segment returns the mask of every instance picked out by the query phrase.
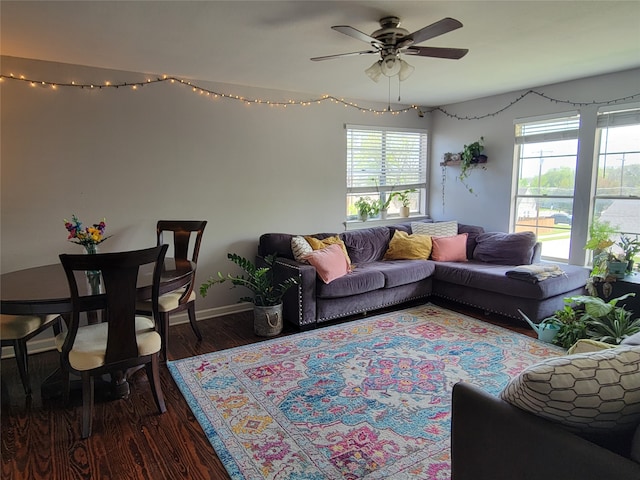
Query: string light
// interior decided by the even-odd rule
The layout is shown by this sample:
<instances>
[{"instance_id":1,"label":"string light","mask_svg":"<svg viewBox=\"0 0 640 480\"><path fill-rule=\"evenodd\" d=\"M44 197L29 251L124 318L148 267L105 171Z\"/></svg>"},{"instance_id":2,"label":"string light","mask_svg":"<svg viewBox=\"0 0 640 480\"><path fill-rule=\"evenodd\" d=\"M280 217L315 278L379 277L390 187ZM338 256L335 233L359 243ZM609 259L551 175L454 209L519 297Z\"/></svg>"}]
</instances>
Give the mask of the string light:
<instances>
[{"instance_id":1,"label":"string light","mask_svg":"<svg viewBox=\"0 0 640 480\"><path fill-rule=\"evenodd\" d=\"M267 105L271 107L308 106L314 103L318 105L324 102L329 102L358 110L364 113L371 113L377 115L389 114L394 115L416 111L421 118L425 113L438 112L450 118L461 120L479 120L499 115L530 95L534 95L551 102L564 104L576 107L609 105L626 102L640 98L640 93L634 94L619 98L601 101L581 102L557 99L536 90L528 90L500 109L489 113L473 116L463 116L452 113L439 106L428 109L423 109L415 105L409 106L395 110L390 108L380 109L361 107L357 103L346 101L345 99L326 94L318 98L301 100L277 101L247 98L242 96L222 93L211 90L172 76L164 75L158 79L147 78L145 82L121 83L113 83L106 81L102 86L97 84L97 89L110 88L131 87L134 91L146 85L168 82L171 84L186 85L192 88L192 91L213 99L222 98L241 101L247 105L254 104ZM22 75L18 77L11 73L7 75L0 73L0 82L6 79L27 82L33 87L40 85L56 90L60 87L70 87L95 89L96 85L79 83L72 81L68 83L29 79Z\"/></svg>"},{"instance_id":2,"label":"string light","mask_svg":"<svg viewBox=\"0 0 640 480\"><path fill-rule=\"evenodd\" d=\"M441 107L435 107L426 111L431 112L437 111L451 118L459 120L478 120L496 116L510 108L525 98L530 95L535 95L545 99L551 102L569 105L574 107L597 106L609 105L627 102L640 97L640 93L638 93L614 99L602 101L579 102L557 99L538 91L533 90L529 90L522 94L505 106L493 112L481 115L463 117L449 112Z\"/></svg>"},{"instance_id":3,"label":"string light","mask_svg":"<svg viewBox=\"0 0 640 480\"><path fill-rule=\"evenodd\" d=\"M160 78L153 79L149 78L144 82L125 83L112 83L108 81L103 84L97 86L98 89L107 88L131 87L134 91L145 85L167 82L171 84L186 85L191 87L192 91L208 97L216 98L222 98L240 101L248 105L253 104L267 105L272 107L303 106L307 106L313 103L320 104L323 102L329 102L344 106L346 108L353 108L365 113L369 113L382 114L386 113L397 114L420 110L418 106L414 105L395 110L378 110L371 108L364 108L355 103L349 102L342 98L338 98L330 95L324 95L319 98L300 100L275 101L269 100L253 99L242 96L223 93L214 91L175 77L164 75ZM79 83L72 81L68 83L60 82L42 82L25 78L24 75L17 79L13 74L5 75L0 73L0 80L9 79L29 82L33 87L40 83L43 85L51 85L54 90L60 87L88 88L92 89L96 88L96 85Z\"/></svg>"}]
</instances>

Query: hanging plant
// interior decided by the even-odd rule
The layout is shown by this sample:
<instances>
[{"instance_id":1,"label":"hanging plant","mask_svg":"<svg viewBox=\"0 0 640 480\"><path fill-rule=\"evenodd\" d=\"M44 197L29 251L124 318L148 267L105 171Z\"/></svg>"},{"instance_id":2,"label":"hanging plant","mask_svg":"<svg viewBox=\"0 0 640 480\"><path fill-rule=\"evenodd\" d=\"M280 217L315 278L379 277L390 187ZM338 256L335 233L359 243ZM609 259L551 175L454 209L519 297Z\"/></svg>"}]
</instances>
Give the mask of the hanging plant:
<instances>
[{"instance_id":1,"label":"hanging plant","mask_svg":"<svg viewBox=\"0 0 640 480\"><path fill-rule=\"evenodd\" d=\"M458 177L461 182L467 189L470 193L474 193L473 190L466 181L470 174L470 170L478 164L483 164L487 162L487 157L484 153L484 138L481 136L479 140L468 145L464 145L463 150L460 155L461 159L461 171Z\"/></svg>"}]
</instances>

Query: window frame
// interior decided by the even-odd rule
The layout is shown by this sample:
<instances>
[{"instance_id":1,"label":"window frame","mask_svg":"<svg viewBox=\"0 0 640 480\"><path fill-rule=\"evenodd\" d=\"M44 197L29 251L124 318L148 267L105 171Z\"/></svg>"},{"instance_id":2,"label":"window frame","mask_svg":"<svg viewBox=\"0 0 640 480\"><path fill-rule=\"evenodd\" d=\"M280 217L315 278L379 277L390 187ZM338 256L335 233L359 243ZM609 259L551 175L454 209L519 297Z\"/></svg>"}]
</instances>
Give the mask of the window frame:
<instances>
[{"instance_id":1,"label":"window frame","mask_svg":"<svg viewBox=\"0 0 640 480\"><path fill-rule=\"evenodd\" d=\"M357 221L357 211L354 215L352 204L360 197L368 197L373 200L380 199L384 202L392 193L416 188L416 193L411 194L412 198L410 216L413 217L426 215L428 200L427 196L429 181L429 131L425 129L377 126L367 125L345 124L346 156L346 207L345 214L347 223ZM363 175L353 175L354 169L358 167L353 160L356 156L352 135L361 135L363 140L367 132L382 135L380 151L371 150L380 157L375 159L380 161L375 170L371 172L371 184L355 186L352 184L366 182ZM388 173L387 166L392 155L401 155L406 152L401 149L388 149L389 137L396 141L406 134L411 138L408 139L414 141L417 134L419 144L417 149L410 152L418 158L416 168L407 174L414 176L411 182L390 184L394 176L398 176L398 169L392 173ZM400 214L392 213L389 218L400 218ZM401 175L405 175L407 171L403 170Z\"/></svg>"},{"instance_id":2,"label":"window frame","mask_svg":"<svg viewBox=\"0 0 640 480\"><path fill-rule=\"evenodd\" d=\"M571 211L568 215L573 215L574 205L576 197L576 186L579 157L579 138L581 122L580 112L570 111L535 117L514 119L514 166L512 188L512 212L511 231L533 231L539 239L542 231L546 234L564 236L568 235L569 249L564 256L554 256L544 253L544 240L542 258L562 262L568 262L571 254L571 230L573 226L573 216L568 224L552 223L541 224L540 205L556 199L561 204L570 200L571 206ZM538 190L534 193L520 193L520 181L526 177L522 177L524 146L528 144L542 144L562 141L576 141L575 152L558 155L540 155L540 170L537 178L539 182L542 176L542 164L545 159L576 157L573 166L573 189L570 194L545 194L542 185L538 183ZM535 217L533 222L522 221L519 215L521 210L521 204L522 200L535 201Z\"/></svg>"}]
</instances>

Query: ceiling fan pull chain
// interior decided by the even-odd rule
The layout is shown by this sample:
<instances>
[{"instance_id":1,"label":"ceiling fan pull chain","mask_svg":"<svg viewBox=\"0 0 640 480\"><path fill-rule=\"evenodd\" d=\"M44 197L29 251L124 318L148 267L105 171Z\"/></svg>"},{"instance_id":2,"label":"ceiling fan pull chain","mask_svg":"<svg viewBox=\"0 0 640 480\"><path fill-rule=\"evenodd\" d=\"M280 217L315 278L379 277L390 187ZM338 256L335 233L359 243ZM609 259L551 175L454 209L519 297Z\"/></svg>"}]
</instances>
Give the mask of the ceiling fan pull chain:
<instances>
[{"instance_id":1,"label":"ceiling fan pull chain","mask_svg":"<svg viewBox=\"0 0 640 480\"><path fill-rule=\"evenodd\" d=\"M391 94L391 77L387 77L388 79L388 111L391 112L390 98Z\"/></svg>"}]
</instances>

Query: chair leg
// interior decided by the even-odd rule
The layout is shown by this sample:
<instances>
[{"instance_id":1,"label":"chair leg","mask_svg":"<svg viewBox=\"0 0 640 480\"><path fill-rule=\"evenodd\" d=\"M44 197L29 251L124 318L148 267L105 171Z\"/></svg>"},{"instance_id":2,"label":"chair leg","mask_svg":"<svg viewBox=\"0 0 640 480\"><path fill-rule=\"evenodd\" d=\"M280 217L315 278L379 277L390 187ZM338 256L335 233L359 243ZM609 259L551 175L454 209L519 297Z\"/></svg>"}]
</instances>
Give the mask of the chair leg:
<instances>
[{"instance_id":1,"label":"chair leg","mask_svg":"<svg viewBox=\"0 0 640 480\"><path fill-rule=\"evenodd\" d=\"M32 391L31 389L30 380L28 372L28 366L27 347L26 342L20 339L16 339L13 344L15 356L17 363L19 373L23 386L26 395L31 395Z\"/></svg>"},{"instance_id":2,"label":"chair leg","mask_svg":"<svg viewBox=\"0 0 640 480\"><path fill-rule=\"evenodd\" d=\"M93 414L94 394L94 377L87 372L82 372L83 407L82 422L82 438L85 439L91 435Z\"/></svg>"},{"instance_id":3,"label":"chair leg","mask_svg":"<svg viewBox=\"0 0 640 480\"><path fill-rule=\"evenodd\" d=\"M146 371L155 402L161 414L162 413L166 412L166 407L161 387L159 371L159 355L155 353L152 357L151 362L146 364Z\"/></svg>"},{"instance_id":4,"label":"chair leg","mask_svg":"<svg viewBox=\"0 0 640 480\"><path fill-rule=\"evenodd\" d=\"M190 302L188 308L188 315L190 322L192 328L196 336L200 341L202 340L202 336L197 324L195 310L195 302Z\"/></svg>"},{"instance_id":5,"label":"chair leg","mask_svg":"<svg viewBox=\"0 0 640 480\"><path fill-rule=\"evenodd\" d=\"M162 341L162 356L164 361L168 361L168 348L169 326L169 320L170 314L162 312L160 314L160 320L159 325L160 329L160 333Z\"/></svg>"}]
</instances>

